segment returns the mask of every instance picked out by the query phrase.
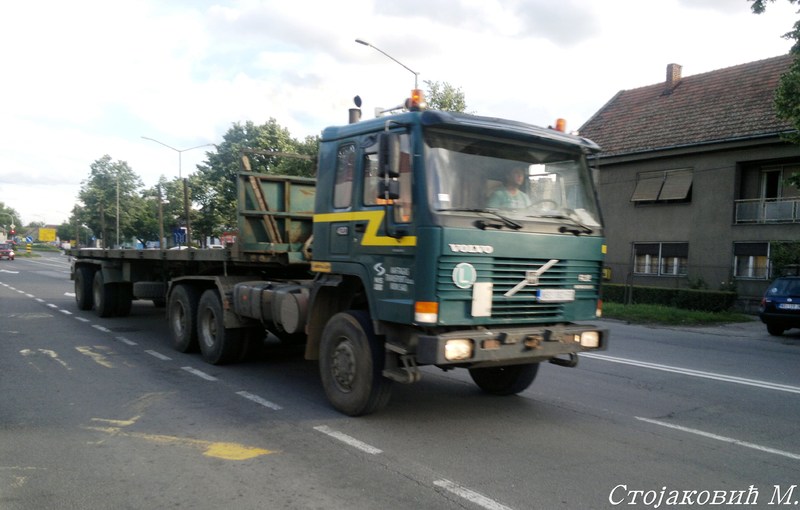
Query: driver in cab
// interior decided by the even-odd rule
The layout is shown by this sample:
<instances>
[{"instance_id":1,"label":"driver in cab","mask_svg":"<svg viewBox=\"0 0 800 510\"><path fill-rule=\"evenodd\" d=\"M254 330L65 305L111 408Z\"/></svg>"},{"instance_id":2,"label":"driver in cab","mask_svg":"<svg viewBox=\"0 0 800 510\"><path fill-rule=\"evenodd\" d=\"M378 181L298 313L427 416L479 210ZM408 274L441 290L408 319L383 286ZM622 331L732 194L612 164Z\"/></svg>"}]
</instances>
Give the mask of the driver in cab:
<instances>
[{"instance_id":1,"label":"driver in cab","mask_svg":"<svg viewBox=\"0 0 800 510\"><path fill-rule=\"evenodd\" d=\"M509 171L505 178L504 185L495 190L488 199L487 207L501 209L525 209L531 206L531 200L522 188L526 177L524 168L520 167L515 167Z\"/></svg>"}]
</instances>

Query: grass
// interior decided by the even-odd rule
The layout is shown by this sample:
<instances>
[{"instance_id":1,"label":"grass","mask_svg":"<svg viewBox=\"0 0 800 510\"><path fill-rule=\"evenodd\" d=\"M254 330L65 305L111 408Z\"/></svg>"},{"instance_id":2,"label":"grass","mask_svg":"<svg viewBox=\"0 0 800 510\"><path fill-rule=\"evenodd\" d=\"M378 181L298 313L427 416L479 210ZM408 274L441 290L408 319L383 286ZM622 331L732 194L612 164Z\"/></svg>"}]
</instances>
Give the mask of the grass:
<instances>
[{"instance_id":1,"label":"grass","mask_svg":"<svg viewBox=\"0 0 800 510\"><path fill-rule=\"evenodd\" d=\"M640 324L679 325L694 325L698 326L738 322L749 322L753 320L752 316L734 312L722 312L716 313L673 308L660 305L638 304L626 305L618 303L603 302L603 317Z\"/></svg>"}]
</instances>

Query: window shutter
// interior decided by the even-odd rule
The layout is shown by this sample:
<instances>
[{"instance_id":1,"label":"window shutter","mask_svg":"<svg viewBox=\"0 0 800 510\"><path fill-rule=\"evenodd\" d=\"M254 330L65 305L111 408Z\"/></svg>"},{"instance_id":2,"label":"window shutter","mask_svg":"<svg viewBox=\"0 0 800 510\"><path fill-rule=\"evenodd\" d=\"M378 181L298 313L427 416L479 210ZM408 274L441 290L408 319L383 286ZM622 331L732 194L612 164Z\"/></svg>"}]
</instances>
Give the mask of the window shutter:
<instances>
[{"instance_id":1,"label":"window shutter","mask_svg":"<svg viewBox=\"0 0 800 510\"><path fill-rule=\"evenodd\" d=\"M682 200L686 199L692 186L693 174L692 170L681 170L677 171L670 171L666 173L666 177L662 188L658 197L659 200Z\"/></svg>"},{"instance_id":2,"label":"window shutter","mask_svg":"<svg viewBox=\"0 0 800 510\"><path fill-rule=\"evenodd\" d=\"M633 202L648 201L653 201L657 200L663 184L664 182L664 175L662 171L655 174L641 174L638 180L633 194L630 200Z\"/></svg>"}]
</instances>

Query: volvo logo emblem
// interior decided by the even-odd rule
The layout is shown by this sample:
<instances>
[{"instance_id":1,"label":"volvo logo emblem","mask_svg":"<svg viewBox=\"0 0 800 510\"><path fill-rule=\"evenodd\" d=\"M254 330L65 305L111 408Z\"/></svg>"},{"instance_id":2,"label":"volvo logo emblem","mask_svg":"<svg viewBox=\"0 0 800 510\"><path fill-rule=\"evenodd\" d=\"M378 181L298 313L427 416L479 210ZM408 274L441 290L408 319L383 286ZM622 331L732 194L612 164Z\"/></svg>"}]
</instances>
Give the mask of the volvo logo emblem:
<instances>
[{"instance_id":1,"label":"volvo logo emblem","mask_svg":"<svg viewBox=\"0 0 800 510\"><path fill-rule=\"evenodd\" d=\"M537 270L533 271L529 270L525 272L525 278L518 283L511 289L504 294L507 297L511 297L528 285L535 286L539 286L539 279L546 271L559 262L559 259L552 259Z\"/></svg>"},{"instance_id":2,"label":"volvo logo emblem","mask_svg":"<svg viewBox=\"0 0 800 510\"><path fill-rule=\"evenodd\" d=\"M491 254L494 250L493 246L487 245L478 245L458 244L450 243L449 246L452 252L457 253L476 253Z\"/></svg>"}]
</instances>

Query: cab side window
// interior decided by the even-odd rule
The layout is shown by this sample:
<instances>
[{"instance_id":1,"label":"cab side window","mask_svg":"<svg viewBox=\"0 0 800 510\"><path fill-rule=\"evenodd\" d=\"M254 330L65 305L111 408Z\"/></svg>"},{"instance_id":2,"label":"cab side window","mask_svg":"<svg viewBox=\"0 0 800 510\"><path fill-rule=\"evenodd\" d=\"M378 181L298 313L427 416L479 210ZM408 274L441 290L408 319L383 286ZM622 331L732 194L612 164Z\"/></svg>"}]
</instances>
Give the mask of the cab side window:
<instances>
[{"instance_id":1,"label":"cab side window","mask_svg":"<svg viewBox=\"0 0 800 510\"><path fill-rule=\"evenodd\" d=\"M387 200L379 196L379 182L384 179L379 176L378 161L378 144L376 143L365 150L363 158L363 203L368 206L379 205L394 205L394 221L398 223L407 223L412 221L412 172L409 135L401 135L401 150L398 183L399 181L399 198L395 200Z\"/></svg>"},{"instance_id":2,"label":"cab side window","mask_svg":"<svg viewBox=\"0 0 800 510\"><path fill-rule=\"evenodd\" d=\"M355 155L356 153L354 144L348 144L339 148L337 156L337 166L334 187L333 208L349 208L352 204L353 175L355 167Z\"/></svg>"},{"instance_id":3,"label":"cab side window","mask_svg":"<svg viewBox=\"0 0 800 510\"><path fill-rule=\"evenodd\" d=\"M381 179L378 175L378 164L377 145L370 148L370 152L365 152L363 159L363 176L364 180L363 193L363 204L369 206L376 205L379 203L378 196L378 183Z\"/></svg>"},{"instance_id":4,"label":"cab side window","mask_svg":"<svg viewBox=\"0 0 800 510\"><path fill-rule=\"evenodd\" d=\"M413 183L412 176L412 157L410 145L410 138L407 134L401 135L401 155L400 153L399 184L400 189L399 198L395 201L394 214L394 221L400 223L408 223L413 220L412 193L412 187Z\"/></svg>"}]
</instances>

